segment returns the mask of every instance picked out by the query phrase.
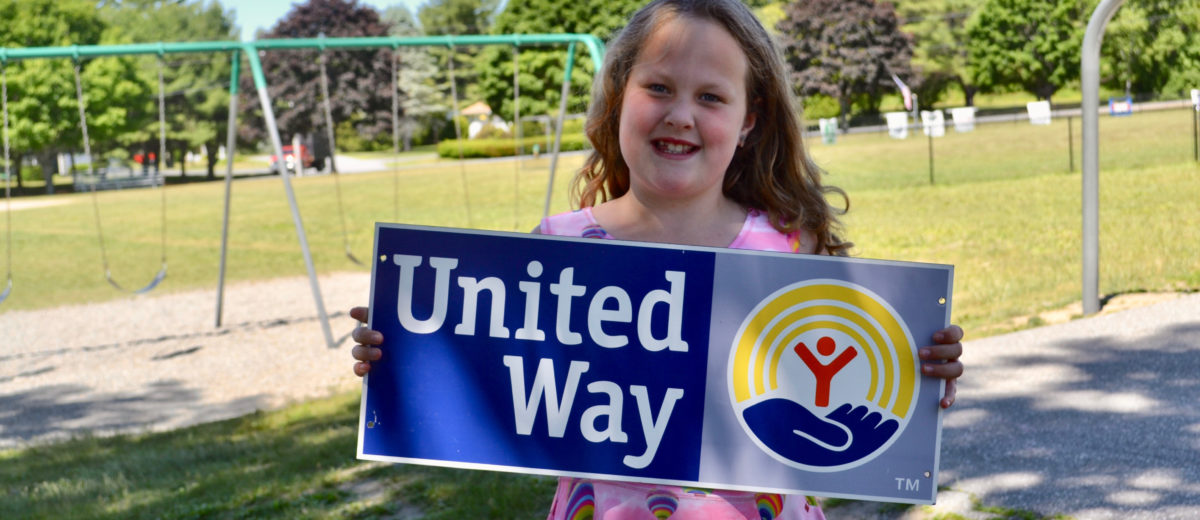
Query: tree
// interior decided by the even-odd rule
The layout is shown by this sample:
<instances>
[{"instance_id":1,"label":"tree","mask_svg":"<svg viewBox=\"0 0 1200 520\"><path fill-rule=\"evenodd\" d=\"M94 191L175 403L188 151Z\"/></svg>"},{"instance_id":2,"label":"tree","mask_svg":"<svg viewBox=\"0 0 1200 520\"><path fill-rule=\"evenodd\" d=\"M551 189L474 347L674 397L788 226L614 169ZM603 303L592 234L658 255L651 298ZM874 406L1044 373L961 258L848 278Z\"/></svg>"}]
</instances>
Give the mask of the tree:
<instances>
[{"instance_id":1,"label":"tree","mask_svg":"<svg viewBox=\"0 0 1200 520\"><path fill-rule=\"evenodd\" d=\"M913 66L915 77L911 84L922 106L933 106L949 85L956 84L963 93L967 106L973 106L973 97L978 88L969 80L967 21L980 4L982 0L911 0L897 4L897 12L903 21L903 30L913 36Z\"/></svg>"},{"instance_id":2,"label":"tree","mask_svg":"<svg viewBox=\"0 0 1200 520\"><path fill-rule=\"evenodd\" d=\"M419 7L418 14L424 33L428 35L446 35L485 34L489 28L494 14L499 4L499 0L430 0Z\"/></svg>"},{"instance_id":3,"label":"tree","mask_svg":"<svg viewBox=\"0 0 1200 520\"><path fill-rule=\"evenodd\" d=\"M383 49L325 51L333 122L352 121L358 133L370 141L391 129L391 80L390 51ZM261 60L280 132L284 139L291 135L307 135L317 132L325 133L320 83L320 51L275 51L262 53ZM316 38L321 34L330 37L386 36L387 28L373 8L359 4L357 0L310 0L296 5L261 38ZM246 141L258 142L267 137L252 78L246 73L241 80L239 105L255 108L239 128L239 136Z\"/></svg>"},{"instance_id":4,"label":"tree","mask_svg":"<svg viewBox=\"0 0 1200 520\"><path fill-rule=\"evenodd\" d=\"M167 125L168 153L173 150L185 176L184 158L187 151L202 147L206 149L208 178L213 178L218 148L226 142L229 98L228 89L231 67L229 55L222 53L191 55L172 54L163 57ZM217 41L237 39L232 13L225 10L216 2L206 3L202 0L186 2L164 2L157 0L124 0L108 4L103 12L112 27L120 32L123 38L133 43L189 41ZM124 143L158 155L158 137L157 98L154 97L145 110L149 115L146 122L139 130L124 137ZM139 59L139 67L144 83L152 86L151 93L157 94L158 57L144 56Z\"/></svg>"},{"instance_id":5,"label":"tree","mask_svg":"<svg viewBox=\"0 0 1200 520\"><path fill-rule=\"evenodd\" d=\"M1121 7L1107 29L1102 46L1102 80L1106 86L1132 93L1178 95L1187 95L1187 91L1200 85L1200 35L1194 29L1200 25L1200 0L1145 0L1137 2L1128 2Z\"/></svg>"},{"instance_id":6,"label":"tree","mask_svg":"<svg viewBox=\"0 0 1200 520\"><path fill-rule=\"evenodd\" d=\"M434 128L434 135L442 123L449 106L448 101L437 86L437 68L434 57L426 47L406 47L397 48L398 70L397 84L400 95L400 132L403 149L409 150L418 131L422 128ZM390 26L389 35L401 37L421 36L420 30L412 13L403 4L387 8L383 14L383 20Z\"/></svg>"},{"instance_id":7,"label":"tree","mask_svg":"<svg viewBox=\"0 0 1200 520\"><path fill-rule=\"evenodd\" d=\"M429 0L418 9L417 15L421 22L423 32L427 35L464 35L487 34L500 0ZM440 72L434 80L449 106L456 100L450 99L456 92L461 111L463 99L476 99L480 97L479 82L475 68L471 65L475 60L476 51L456 48L452 50L435 48L428 50ZM455 84L453 93L449 81L450 67L454 68ZM447 116L458 116L447 112ZM441 135L435 129L435 136Z\"/></svg>"},{"instance_id":8,"label":"tree","mask_svg":"<svg viewBox=\"0 0 1200 520\"><path fill-rule=\"evenodd\" d=\"M839 124L846 129L852 105L856 100L864 103L866 113L877 113L882 94L894 88L892 74L903 78L910 75L909 62L912 55L910 38L899 30L899 22L891 3L877 3L872 0L796 0L786 6L784 19L777 25L785 59L792 70L793 80L801 97L821 93L837 100L840 107Z\"/></svg>"},{"instance_id":9,"label":"tree","mask_svg":"<svg viewBox=\"0 0 1200 520\"><path fill-rule=\"evenodd\" d=\"M983 91L988 92L1015 86L1048 102L1059 88L1078 77L1081 56L1080 51L1086 20L1083 0L987 0L968 24L967 30L970 43L968 57L971 80Z\"/></svg>"},{"instance_id":10,"label":"tree","mask_svg":"<svg viewBox=\"0 0 1200 520\"><path fill-rule=\"evenodd\" d=\"M72 62L65 59L32 59L7 64L9 88L10 138L16 171L26 155L35 154L39 157L48 192L53 192L52 174L56 163L55 156L58 151L83 149ZM0 44L6 47L49 47L106 43L106 25L95 10L94 4L85 0L0 0ZM116 136L137 125L136 112L130 110L146 94L145 85L137 80L133 60L128 57L108 57L82 61L80 66L88 119L90 141L94 144L93 155L100 157Z\"/></svg>"},{"instance_id":11,"label":"tree","mask_svg":"<svg viewBox=\"0 0 1200 520\"><path fill-rule=\"evenodd\" d=\"M510 0L496 19L492 32L498 34L584 33L606 40L625 24L632 15L645 2L638 0L593 0L577 2L560 2L553 0ZM544 114L557 114L567 57L566 46L545 49L525 46L521 48L519 56L520 110L523 115ZM480 85L484 99L496 112L511 120L514 113L513 98L513 48L493 46L481 51L477 64L480 71ZM591 81L595 68L583 47L577 45L576 58L568 100L568 112L580 112L586 110Z\"/></svg>"}]
</instances>

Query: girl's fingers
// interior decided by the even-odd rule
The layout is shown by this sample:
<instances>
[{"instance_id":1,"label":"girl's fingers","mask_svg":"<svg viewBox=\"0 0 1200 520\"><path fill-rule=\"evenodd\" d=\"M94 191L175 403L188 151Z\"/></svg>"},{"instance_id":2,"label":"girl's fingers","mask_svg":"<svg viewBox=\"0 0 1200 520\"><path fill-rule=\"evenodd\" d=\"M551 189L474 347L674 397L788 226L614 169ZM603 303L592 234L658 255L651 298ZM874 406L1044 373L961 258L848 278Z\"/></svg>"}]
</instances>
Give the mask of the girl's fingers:
<instances>
[{"instance_id":1,"label":"girl's fingers","mask_svg":"<svg viewBox=\"0 0 1200 520\"><path fill-rule=\"evenodd\" d=\"M352 333L352 337L356 343L367 345L380 345L383 340L382 334L376 331L363 327L358 327Z\"/></svg>"},{"instance_id":2,"label":"girl's fingers","mask_svg":"<svg viewBox=\"0 0 1200 520\"><path fill-rule=\"evenodd\" d=\"M965 334L959 326L953 324L946 328L935 332L933 339L937 344L950 344L960 342Z\"/></svg>"},{"instance_id":3,"label":"girl's fingers","mask_svg":"<svg viewBox=\"0 0 1200 520\"><path fill-rule=\"evenodd\" d=\"M355 374L360 377L364 376L370 371L371 367L370 363L363 362L359 362L355 364L353 369Z\"/></svg>"},{"instance_id":4,"label":"girl's fingers","mask_svg":"<svg viewBox=\"0 0 1200 520\"><path fill-rule=\"evenodd\" d=\"M926 376L950 380L961 376L963 372L963 364L958 361L950 361L943 363L922 363L921 368L922 374Z\"/></svg>"},{"instance_id":5,"label":"girl's fingers","mask_svg":"<svg viewBox=\"0 0 1200 520\"><path fill-rule=\"evenodd\" d=\"M954 404L956 396L956 389L957 385L955 379L946 380L946 388L944 397L940 400L940 406L944 409L948 408Z\"/></svg>"},{"instance_id":6,"label":"girl's fingers","mask_svg":"<svg viewBox=\"0 0 1200 520\"><path fill-rule=\"evenodd\" d=\"M949 344L939 344L923 347L919 351L919 356L922 361L956 361L962 354L962 347L961 343L951 343Z\"/></svg>"},{"instance_id":7,"label":"girl's fingers","mask_svg":"<svg viewBox=\"0 0 1200 520\"><path fill-rule=\"evenodd\" d=\"M360 377L365 376L371 369L370 362L379 360L382 355L382 350L373 346L382 344L383 338L380 332L365 328L369 313L367 307L355 307L350 310L350 316L362 324L352 332L352 338L357 344L352 349L352 357L357 360L353 367L354 373Z\"/></svg>"},{"instance_id":8,"label":"girl's fingers","mask_svg":"<svg viewBox=\"0 0 1200 520\"><path fill-rule=\"evenodd\" d=\"M378 348L370 347L363 345L357 345L352 348L352 355L354 359L365 362L376 361L380 359L382 355L382 350Z\"/></svg>"}]
</instances>

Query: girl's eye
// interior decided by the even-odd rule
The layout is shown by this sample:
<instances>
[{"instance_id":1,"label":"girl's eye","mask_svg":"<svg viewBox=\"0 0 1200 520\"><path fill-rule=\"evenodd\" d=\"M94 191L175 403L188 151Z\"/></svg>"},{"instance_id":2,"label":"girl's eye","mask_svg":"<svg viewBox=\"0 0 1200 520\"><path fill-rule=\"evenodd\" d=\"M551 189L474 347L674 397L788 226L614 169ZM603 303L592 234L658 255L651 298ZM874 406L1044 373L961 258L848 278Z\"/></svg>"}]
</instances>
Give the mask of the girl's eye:
<instances>
[{"instance_id":1,"label":"girl's eye","mask_svg":"<svg viewBox=\"0 0 1200 520\"><path fill-rule=\"evenodd\" d=\"M722 98L714 94L709 93L705 93L700 96L701 101L716 103L722 102Z\"/></svg>"},{"instance_id":2,"label":"girl's eye","mask_svg":"<svg viewBox=\"0 0 1200 520\"><path fill-rule=\"evenodd\" d=\"M652 84L647 87L650 91L658 93L666 93L668 90L666 86L661 84Z\"/></svg>"}]
</instances>

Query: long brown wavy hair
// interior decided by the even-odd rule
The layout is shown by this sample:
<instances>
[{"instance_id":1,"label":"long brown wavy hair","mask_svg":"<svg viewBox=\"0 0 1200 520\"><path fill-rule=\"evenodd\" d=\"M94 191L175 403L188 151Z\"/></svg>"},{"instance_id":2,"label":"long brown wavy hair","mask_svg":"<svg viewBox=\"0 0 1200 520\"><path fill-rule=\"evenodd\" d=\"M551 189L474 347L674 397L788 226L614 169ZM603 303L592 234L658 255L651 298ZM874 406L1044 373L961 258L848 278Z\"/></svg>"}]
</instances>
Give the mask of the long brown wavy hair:
<instances>
[{"instance_id":1,"label":"long brown wavy hair","mask_svg":"<svg viewBox=\"0 0 1200 520\"><path fill-rule=\"evenodd\" d=\"M609 42L602 68L593 83L586 133L595 148L572 183L572 197L579 207L587 207L624 195L629 189L629 169L621 153L618 134L624 91L630 72L646 40L666 22L679 18L706 20L724 27L739 44L748 61L747 86L748 109L756 112L756 123L742 146L738 148L726 171L723 184L724 195L743 206L766 212L775 229L787 233L804 229L815 234L819 251L844 256L853 244L838 237L841 227L838 217L848 209L850 201L842 189L821 184L822 171L812 162L805 149L797 107L782 59L771 37L747 7L737 0L654 0L635 13L628 25ZM842 209L832 207L826 198L829 193L840 195L846 204Z\"/></svg>"}]
</instances>

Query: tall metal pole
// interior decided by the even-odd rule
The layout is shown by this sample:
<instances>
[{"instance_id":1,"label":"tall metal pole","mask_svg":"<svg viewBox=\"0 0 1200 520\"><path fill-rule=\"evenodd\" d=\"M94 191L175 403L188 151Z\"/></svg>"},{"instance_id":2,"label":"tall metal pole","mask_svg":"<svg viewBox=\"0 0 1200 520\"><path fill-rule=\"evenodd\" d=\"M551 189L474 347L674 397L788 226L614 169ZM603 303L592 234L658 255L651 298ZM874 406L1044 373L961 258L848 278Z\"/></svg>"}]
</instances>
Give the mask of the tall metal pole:
<instances>
[{"instance_id":1,"label":"tall metal pole","mask_svg":"<svg viewBox=\"0 0 1200 520\"><path fill-rule=\"evenodd\" d=\"M1085 32L1081 50L1081 73L1082 103L1081 107L1082 131L1082 303L1084 315L1091 315L1100 311L1098 283L1099 285L1099 187L1098 146L1099 66L1101 45L1106 26L1124 0L1102 0L1091 16Z\"/></svg>"},{"instance_id":2,"label":"tall metal pole","mask_svg":"<svg viewBox=\"0 0 1200 520\"><path fill-rule=\"evenodd\" d=\"M226 271L227 251L234 155L236 140L237 104L240 58L240 53L236 50L231 53L232 59L229 94L230 99L227 129L226 158L227 163L225 175L224 207L217 292L216 296L215 327L219 328L222 324L224 285Z\"/></svg>"},{"instance_id":3,"label":"tall metal pole","mask_svg":"<svg viewBox=\"0 0 1200 520\"><path fill-rule=\"evenodd\" d=\"M280 136L268 93L266 81L256 49L247 45L247 55L270 139L277 158L277 169L283 182L293 218L298 240L307 270L313 297L328 348L336 347L321 293L305 230L296 199L290 180L290 176L283 159L284 155ZM296 163L302 163L301 159L297 157Z\"/></svg>"}]
</instances>

